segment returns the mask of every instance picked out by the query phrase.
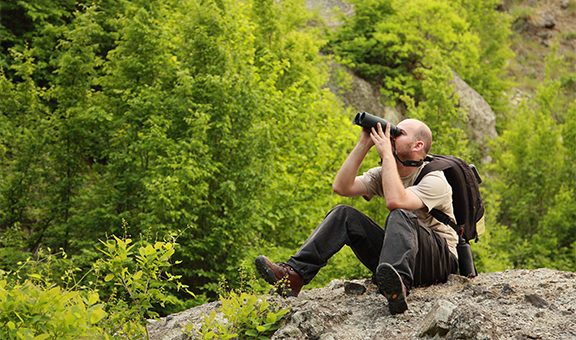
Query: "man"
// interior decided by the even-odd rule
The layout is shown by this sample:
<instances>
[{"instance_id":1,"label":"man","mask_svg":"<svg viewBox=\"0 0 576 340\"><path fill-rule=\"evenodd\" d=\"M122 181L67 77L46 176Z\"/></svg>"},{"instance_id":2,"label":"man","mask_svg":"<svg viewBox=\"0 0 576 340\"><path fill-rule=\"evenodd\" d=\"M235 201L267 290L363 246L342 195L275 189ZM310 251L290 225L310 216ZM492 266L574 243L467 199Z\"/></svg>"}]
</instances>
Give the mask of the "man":
<instances>
[{"instance_id":1,"label":"man","mask_svg":"<svg viewBox=\"0 0 576 340\"><path fill-rule=\"evenodd\" d=\"M377 285L380 293L387 298L391 314L403 313L408 308L406 297L412 287L429 285L446 281L449 274L457 272L457 236L454 230L433 218L428 212L434 208L439 209L455 220L452 205L452 191L442 171L434 171L428 174L415 187L413 183L424 166L424 160L432 145L432 133L426 124L414 119L406 119L398 124L401 134L394 139L390 139L390 124L383 128L379 123L369 131L364 129L357 144L344 162L335 178L333 189L337 194L348 197L361 196L369 200L375 195L383 196L390 213L384 230L368 217L354 208L341 205L329 212L321 223L296 254L285 263L275 264L263 256L257 257L255 262L258 271L266 281L272 284L284 281L287 295L297 296L303 285L309 283L330 258L345 245L349 245L360 261L374 273L373 279ZM357 176L361 164L368 152L375 145L382 161L381 166L369 170L362 175Z\"/></svg>"}]
</instances>

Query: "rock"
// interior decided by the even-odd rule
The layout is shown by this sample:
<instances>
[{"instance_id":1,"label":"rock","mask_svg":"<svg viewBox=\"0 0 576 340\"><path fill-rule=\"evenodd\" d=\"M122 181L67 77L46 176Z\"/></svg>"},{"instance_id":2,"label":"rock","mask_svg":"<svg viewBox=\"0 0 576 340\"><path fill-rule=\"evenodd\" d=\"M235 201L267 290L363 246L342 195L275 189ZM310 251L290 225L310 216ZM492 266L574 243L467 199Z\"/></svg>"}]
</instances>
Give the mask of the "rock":
<instances>
[{"instance_id":1,"label":"rock","mask_svg":"<svg viewBox=\"0 0 576 340\"><path fill-rule=\"evenodd\" d=\"M394 123L398 123L402 119L402 115L396 108L385 106L382 101L379 87L357 76L351 71L333 61L330 65L330 76L327 87L343 101L345 105L357 112L368 112L385 118Z\"/></svg>"},{"instance_id":2,"label":"rock","mask_svg":"<svg viewBox=\"0 0 576 340\"><path fill-rule=\"evenodd\" d=\"M386 300L369 280L363 281L349 280L365 286L366 292L360 295L346 294L343 288L347 281L335 280L342 282L339 289L328 288L304 289L298 297L284 299L275 295L267 296L270 302L291 309L271 339L346 339L354 340L377 339L418 339L422 336L449 339L567 339L576 337L576 324L573 320L576 312L576 274L546 269L531 270L511 270L495 273L482 273L474 279L462 279L456 275L451 275L447 283L412 290L407 299L410 308L403 314L393 316L389 313ZM163 318L148 325L150 340L186 339L181 329L189 323L200 326L204 316L219 308L220 303L210 303Z\"/></svg>"},{"instance_id":3,"label":"rock","mask_svg":"<svg viewBox=\"0 0 576 340\"><path fill-rule=\"evenodd\" d=\"M429 336L432 337L437 335L442 336L446 335L450 329L449 321L456 306L450 302L445 300L437 300L432 308L432 309L420 324L418 334L419 337Z\"/></svg>"},{"instance_id":4,"label":"rock","mask_svg":"<svg viewBox=\"0 0 576 340\"><path fill-rule=\"evenodd\" d=\"M297 312L293 315L293 319L298 328L308 337L317 338L321 336L324 333L326 324L323 320L322 315L311 310L301 311Z\"/></svg>"},{"instance_id":5,"label":"rock","mask_svg":"<svg viewBox=\"0 0 576 340\"><path fill-rule=\"evenodd\" d=\"M535 24L537 27L541 27L545 28L550 29L554 28L556 25L556 19L553 13L549 12L544 12L539 14L535 20Z\"/></svg>"},{"instance_id":6,"label":"rock","mask_svg":"<svg viewBox=\"0 0 576 340\"><path fill-rule=\"evenodd\" d=\"M305 3L306 8L311 11L316 11L323 20L328 27L332 28L336 28L342 25L343 23L340 19L340 14L347 16L353 15L354 10L353 5L347 2L342 1L338 0L306 0Z\"/></svg>"},{"instance_id":7,"label":"rock","mask_svg":"<svg viewBox=\"0 0 576 340\"><path fill-rule=\"evenodd\" d=\"M489 313L468 302L465 302L459 306L454 312L452 316L448 331L445 336L446 339L497 339L504 336L508 336L505 334L499 334L495 323Z\"/></svg>"},{"instance_id":8,"label":"rock","mask_svg":"<svg viewBox=\"0 0 576 340\"><path fill-rule=\"evenodd\" d=\"M154 320L153 322L149 322L148 329L150 339L165 340L183 340L188 338L183 333L183 329L187 324L201 325L204 318L207 315L213 310L217 309L222 305L218 300L217 302L213 302L174 314L168 316L159 320Z\"/></svg>"},{"instance_id":9,"label":"rock","mask_svg":"<svg viewBox=\"0 0 576 340\"><path fill-rule=\"evenodd\" d=\"M365 293L367 289L363 284L356 282L350 281L346 281L344 284L344 290L346 294L351 295L361 295Z\"/></svg>"},{"instance_id":10,"label":"rock","mask_svg":"<svg viewBox=\"0 0 576 340\"><path fill-rule=\"evenodd\" d=\"M515 292L513 288L508 284L504 284L501 290L501 293L504 294L511 294Z\"/></svg>"},{"instance_id":11,"label":"rock","mask_svg":"<svg viewBox=\"0 0 576 340\"><path fill-rule=\"evenodd\" d=\"M339 289L343 287L344 286L344 282L341 280L333 280L326 286L330 289Z\"/></svg>"},{"instance_id":12,"label":"rock","mask_svg":"<svg viewBox=\"0 0 576 340\"><path fill-rule=\"evenodd\" d=\"M303 337L303 333L300 330L296 325L289 325L281 329L276 332L275 333L272 339L297 339Z\"/></svg>"},{"instance_id":13,"label":"rock","mask_svg":"<svg viewBox=\"0 0 576 340\"><path fill-rule=\"evenodd\" d=\"M534 306L538 308L544 308L549 306L547 305L549 305L547 301L537 294L526 294L525 297L526 300Z\"/></svg>"},{"instance_id":14,"label":"rock","mask_svg":"<svg viewBox=\"0 0 576 340\"><path fill-rule=\"evenodd\" d=\"M453 82L455 86L455 90L459 99L459 106L467 113L469 120L468 129L467 133L469 138L480 146L483 162L487 163L491 160L488 155L488 142L497 136L496 127L496 115L490 106L481 95L472 88L455 73L453 75Z\"/></svg>"}]
</instances>

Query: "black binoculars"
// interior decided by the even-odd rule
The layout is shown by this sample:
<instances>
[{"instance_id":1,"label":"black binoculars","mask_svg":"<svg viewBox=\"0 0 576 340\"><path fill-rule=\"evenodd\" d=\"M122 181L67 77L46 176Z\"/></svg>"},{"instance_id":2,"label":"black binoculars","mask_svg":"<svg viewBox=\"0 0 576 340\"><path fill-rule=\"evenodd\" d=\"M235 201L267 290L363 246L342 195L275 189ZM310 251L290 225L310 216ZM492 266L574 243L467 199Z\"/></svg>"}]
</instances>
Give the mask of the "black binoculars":
<instances>
[{"instance_id":1,"label":"black binoculars","mask_svg":"<svg viewBox=\"0 0 576 340\"><path fill-rule=\"evenodd\" d=\"M390 133L391 137L396 137L402 134L402 130L398 128L394 125L390 123L386 120L380 117L371 114L367 112L361 112L357 113L353 121L353 123L367 129L371 129L372 127L376 128L378 122L381 124L383 130L385 129L387 124L390 124Z\"/></svg>"}]
</instances>

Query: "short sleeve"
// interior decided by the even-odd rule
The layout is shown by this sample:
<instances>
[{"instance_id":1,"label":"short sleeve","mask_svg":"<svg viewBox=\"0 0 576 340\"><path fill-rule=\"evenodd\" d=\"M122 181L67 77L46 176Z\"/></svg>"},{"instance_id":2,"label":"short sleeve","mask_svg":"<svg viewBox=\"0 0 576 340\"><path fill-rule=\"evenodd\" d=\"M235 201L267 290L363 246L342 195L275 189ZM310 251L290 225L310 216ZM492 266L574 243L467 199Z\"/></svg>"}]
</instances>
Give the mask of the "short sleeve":
<instances>
[{"instance_id":1,"label":"short sleeve","mask_svg":"<svg viewBox=\"0 0 576 340\"><path fill-rule=\"evenodd\" d=\"M435 208L445 206L446 202L451 203L452 190L445 177L442 171L434 171L423 177L418 185L406 188L412 192L421 199L423 203L429 211Z\"/></svg>"},{"instance_id":2,"label":"short sleeve","mask_svg":"<svg viewBox=\"0 0 576 340\"><path fill-rule=\"evenodd\" d=\"M374 195L383 196L382 184L381 171L381 167L376 167L368 170L358 177L360 181L364 184L367 194L363 196L368 202Z\"/></svg>"}]
</instances>

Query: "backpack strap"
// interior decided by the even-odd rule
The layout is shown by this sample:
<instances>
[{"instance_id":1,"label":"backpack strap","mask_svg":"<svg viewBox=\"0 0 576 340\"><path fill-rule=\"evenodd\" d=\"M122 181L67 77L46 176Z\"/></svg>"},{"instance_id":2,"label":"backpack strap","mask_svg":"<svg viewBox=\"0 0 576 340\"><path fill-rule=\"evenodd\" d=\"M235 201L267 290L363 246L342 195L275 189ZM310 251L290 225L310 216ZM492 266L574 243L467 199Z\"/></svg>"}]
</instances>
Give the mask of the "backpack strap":
<instances>
[{"instance_id":1,"label":"backpack strap","mask_svg":"<svg viewBox=\"0 0 576 340\"><path fill-rule=\"evenodd\" d=\"M430 213L434 218L443 223L450 226L460 235L463 230L463 228L462 227L457 225L448 215L441 211L435 208L433 208L430 212Z\"/></svg>"},{"instance_id":2,"label":"backpack strap","mask_svg":"<svg viewBox=\"0 0 576 340\"><path fill-rule=\"evenodd\" d=\"M417 185L426 175L434 171L444 170L450 167L452 165L443 158L436 158L432 156L427 156L425 160L430 162L425 165L416 179L413 185ZM435 208L429 211L432 216L443 224L451 226L457 233L459 236L463 232L463 228L455 223L447 214Z\"/></svg>"}]
</instances>

